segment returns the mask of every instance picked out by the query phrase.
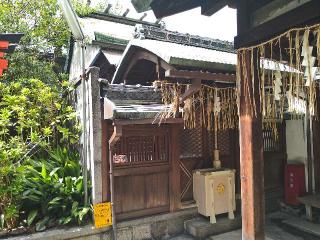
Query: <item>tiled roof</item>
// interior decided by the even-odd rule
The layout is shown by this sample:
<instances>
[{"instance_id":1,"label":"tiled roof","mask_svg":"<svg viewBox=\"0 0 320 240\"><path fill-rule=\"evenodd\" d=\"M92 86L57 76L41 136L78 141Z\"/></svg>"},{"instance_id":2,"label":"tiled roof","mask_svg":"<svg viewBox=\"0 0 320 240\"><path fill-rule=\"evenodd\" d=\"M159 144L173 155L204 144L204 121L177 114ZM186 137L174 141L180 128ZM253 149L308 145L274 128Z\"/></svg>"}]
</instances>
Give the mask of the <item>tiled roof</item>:
<instances>
[{"instance_id":1,"label":"tiled roof","mask_svg":"<svg viewBox=\"0 0 320 240\"><path fill-rule=\"evenodd\" d=\"M150 39L169 42L174 43L191 46L204 48L208 49L221 51L235 53L234 47L232 42L225 41L217 39L215 39L193 35L170 31L164 28L146 25L140 24L136 26L135 33L135 38L144 39Z\"/></svg>"},{"instance_id":2,"label":"tiled roof","mask_svg":"<svg viewBox=\"0 0 320 240\"><path fill-rule=\"evenodd\" d=\"M109 116L104 116L108 119L138 119L155 118L157 114L166 108L161 102L161 92L153 87L148 86L134 85L110 84L103 84L102 89L102 96L104 99L104 103L110 109Z\"/></svg>"}]
</instances>

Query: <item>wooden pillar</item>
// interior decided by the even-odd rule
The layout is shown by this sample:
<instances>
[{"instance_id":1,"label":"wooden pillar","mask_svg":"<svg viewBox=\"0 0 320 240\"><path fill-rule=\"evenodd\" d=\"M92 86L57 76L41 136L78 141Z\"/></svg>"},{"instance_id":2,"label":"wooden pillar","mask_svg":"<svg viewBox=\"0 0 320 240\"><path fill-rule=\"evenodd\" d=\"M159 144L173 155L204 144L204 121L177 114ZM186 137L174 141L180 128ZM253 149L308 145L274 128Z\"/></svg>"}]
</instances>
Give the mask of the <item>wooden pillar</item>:
<instances>
[{"instance_id":1,"label":"wooden pillar","mask_svg":"<svg viewBox=\"0 0 320 240\"><path fill-rule=\"evenodd\" d=\"M317 89L316 94L316 105L315 110L317 116L318 114L318 118L314 118L312 122L312 129L313 135L312 133L313 149L313 164L314 170L313 168L314 182L314 189L316 193L320 193L320 148L317 146L320 146L320 93L319 89Z\"/></svg>"},{"instance_id":2,"label":"wooden pillar","mask_svg":"<svg viewBox=\"0 0 320 240\"><path fill-rule=\"evenodd\" d=\"M247 74L241 73L240 120L239 126L240 134L240 168L241 190L242 214L242 240L265 240L264 226L265 220L264 185L263 143L262 142L262 120L260 108L260 102L258 76L258 67L256 59L252 65L251 63L251 52L248 50L244 56L244 61L246 73ZM257 111L257 114L252 113L249 95L254 98ZM251 80L254 76L255 82ZM254 54L254 60L256 58L256 54ZM253 65L254 71L251 70ZM247 75L247 79L243 76ZM252 76L252 72L255 74ZM252 87L252 81L254 84Z\"/></svg>"},{"instance_id":3,"label":"wooden pillar","mask_svg":"<svg viewBox=\"0 0 320 240\"><path fill-rule=\"evenodd\" d=\"M170 142L171 150L171 156L170 163L171 167L170 176L170 211L172 212L180 209L181 207L181 198L180 193L181 195L180 180L180 169L179 160L180 156L179 135L181 129L182 131L182 125L180 124L171 124L170 128L171 134Z\"/></svg>"},{"instance_id":4,"label":"wooden pillar","mask_svg":"<svg viewBox=\"0 0 320 240\"><path fill-rule=\"evenodd\" d=\"M320 120L313 120L313 147L314 167L314 171L315 191L316 193L320 193L320 148L317 146L320 146Z\"/></svg>"},{"instance_id":5,"label":"wooden pillar","mask_svg":"<svg viewBox=\"0 0 320 240\"><path fill-rule=\"evenodd\" d=\"M101 154L101 158L102 183L102 200L103 202L110 201L110 197L109 170L109 157L108 159L109 153L109 146L108 141L110 137L107 133L109 127L113 128L112 124L108 124L107 120L104 120L102 116L102 137L101 142L102 140L101 149L102 153Z\"/></svg>"}]
</instances>

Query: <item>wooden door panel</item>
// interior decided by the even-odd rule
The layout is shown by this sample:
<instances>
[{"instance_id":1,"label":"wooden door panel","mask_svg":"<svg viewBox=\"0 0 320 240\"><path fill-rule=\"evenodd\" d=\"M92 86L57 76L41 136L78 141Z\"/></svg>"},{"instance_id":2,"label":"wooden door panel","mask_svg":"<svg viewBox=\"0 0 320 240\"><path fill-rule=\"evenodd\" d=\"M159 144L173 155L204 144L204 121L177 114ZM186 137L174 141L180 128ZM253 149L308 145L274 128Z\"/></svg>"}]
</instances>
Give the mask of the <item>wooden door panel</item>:
<instances>
[{"instance_id":1,"label":"wooden door panel","mask_svg":"<svg viewBox=\"0 0 320 240\"><path fill-rule=\"evenodd\" d=\"M146 198L145 196L146 204L146 208L154 208L156 207L169 205L169 177L168 173L157 173L159 174L155 174L147 175L145 178L145 188Z\"/></svg>"},{"instance_id":2,"label":"wooden door panel","mask_svg":"<svg viewBox=\"0 0 320 240\"><path fill-rule=\"evenodd\" d=\"M272 133L272 130L263 130L263 136L264 158L264 180L265 190L266 194L270 192L279 192L279 193L283 192L284 184L284 172L285 166L287 159L286 149L285 134L285 125L286 124L282 123L278 125L278 138L275 138Z\"/></svg>"},{"instance_id":3,"label":"wooden door panel","mask_svg":"<svg viewBox=\"0 0 320 240\"><path fill-rule=\"evenodd\" d=\"M170 203L169 189L170 157L170 132L168 126L164 125L160 127L152 125L145 125L141 126L126 126L123 130L123 135L117 143L113 152L114 156L114 177L115 201L114 201L117 217L119 219L127 219L168 211Z\"/></svg>"}]
</instances>

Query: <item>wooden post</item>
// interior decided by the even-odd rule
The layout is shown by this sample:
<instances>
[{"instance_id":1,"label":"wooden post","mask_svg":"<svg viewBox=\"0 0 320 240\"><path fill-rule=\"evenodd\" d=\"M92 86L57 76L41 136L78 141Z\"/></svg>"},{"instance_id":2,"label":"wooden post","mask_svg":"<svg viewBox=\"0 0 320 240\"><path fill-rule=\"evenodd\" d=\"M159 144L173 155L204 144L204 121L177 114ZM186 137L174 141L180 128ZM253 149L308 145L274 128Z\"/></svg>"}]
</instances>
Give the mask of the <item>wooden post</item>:
<instances>
[{"instance_id":1,"label":"wooden post","mask_svg":"<svg viewBox=\"0 0 320 240\"><path fill-rule=\"evenodd\" d=\"M181 207L181 200L180 193L181 195L180 180L180 170L179 159L180 155L179 136L180 130L182 129L182 125L180 124L171 124L170 128L171 134L171 145L170 143L171 149L171 154L170 165L171 163L170 179L169 184L170 182L170 211L172 212L180 209Z\"/></svg>"},{"instance_id":2,"label":"wooden post","mask_svg":"<svg viewBox=\"0 0 320 240\"><path fill-rule=\"evenodd\" d=\"M320 144L320 95L320 91L318 90L317 89L316 96L316 115L318 115L318 118L313 118L312 126L313 136L312 134L313 148L313 159L314 163L313 165L314 169L313 170L314 178L314 182L315 184L314 189L316 193L320 193L320 148L318 147Z\"/></svg>"},{"instance_id":3,"label":"wooden post","mask_svg":"<svg viewBox=\"0 0 320 240\"><path fill-rule=\"evenodd\" d=\"M107 133L108 129L108 128L113 127L110 123L108 125L107 121L102 118L102 135L101 142L102 140L101 152L102 150L101 157L101 161L102 181L102 200L103 202L110 201L110 197L109 172L109 150L108 145L109 147L108 141L110 137Z\"/></svg>"},{"instance_id":4,"label":"wooden post","mask_svg":"<svg viewBox=\"0 0 320 240\"><path fill-rule=\"evenodd\" d=\"M320 121L318 120L313 120L313 143L314 149L313 147L314 166L314 171L315 191L316 193L320 193L320 148L316 146L320 146Z\"/></svg>"},{"instance_id":5,"label":"wooden post","mask_svg":"<svg viewBox=\"0 0 320 240\"><path fill-rule=\"evenodd\" d=\"M263 147L262 138L262 120L260 108L260 102L258 76L258 66L256 60L251 65L251 52L247 51L244 56L244 62L246 65L247 80L244 76L246 75L241 72L240 121L240 173L241 185L242 219L242 240L265 240L264 226L265 220L264 185ZM251 105L248 96L255 99L257 114L251 113ZM255 71L251 71L252 66L253 66ZM254 54L254 60L256 58L256 54ZM254 76L255 81L251 81ZM250 88L249 92L246 91ZM252 72L255 74L252 76ZM255 90L253 91L253 86Z\"/></svg>"}]
</instances>

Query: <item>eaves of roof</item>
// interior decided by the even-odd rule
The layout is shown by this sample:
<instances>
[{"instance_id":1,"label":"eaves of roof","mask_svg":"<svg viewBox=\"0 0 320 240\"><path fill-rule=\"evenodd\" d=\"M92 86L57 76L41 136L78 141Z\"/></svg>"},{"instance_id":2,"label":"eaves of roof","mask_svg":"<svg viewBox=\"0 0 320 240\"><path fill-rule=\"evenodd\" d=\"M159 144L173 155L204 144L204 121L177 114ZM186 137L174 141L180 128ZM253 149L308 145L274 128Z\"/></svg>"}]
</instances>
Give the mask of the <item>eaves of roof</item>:
<instances>
[{"instance_id":1,"label":"eaves of roof","mask_svg":"<svg viewBox=\"0 0 320 240\"><path fill-rule=\"evenodd\" d=\"M129 17L120 16L108 13L96 12L98 13L93 13L85 17L88 17L103 20L107 21L120 23L128 25L134 26L137 24L143 24L152 26L157 27L161 26L158 24L145 21L142 21L138 19L128 18Z\"/></svg>"},{"instance_id":2,"label":"eaves of roof","mask_svg":"<svg viewBox=\"0 0 320 240\"><path fill-rule=\"evenodd\" d=\"M105 34L97 32L95 32L95 40L98 42L110 43L119 45L123 45L125 46L130 42L127 40L115 37Z\"/></svg>"},{"instance_id":3,"label":"eaves of roof","mask_svg":"<svg viewBox=\"0 0 320 240\"><path fill-rule=\"evenodd\" d=\"M233 72L236 70L236 66L233 64L229 64L217 62L206 61L200 60L190 59L175 57L171 57L169 63L169 64L174 66L189 67L204 69L218 70L222 71Z\"/></svg>"},{"instance_id":4,"label":"eaves of roof","mask_svg":"<svg viewBox=\"0 0 320 240\"><path fill-rule=\"evenodd\" d=\"M113 50L117 50L124 51L126 47L126 45L122 44L118 44L106 42L99 41L93 40L92 43L92 45L96 45L102 48L103 49Z\"/></svg>"}]
</instances>

